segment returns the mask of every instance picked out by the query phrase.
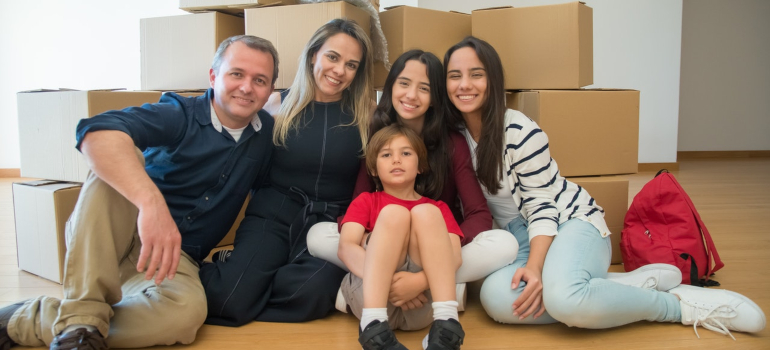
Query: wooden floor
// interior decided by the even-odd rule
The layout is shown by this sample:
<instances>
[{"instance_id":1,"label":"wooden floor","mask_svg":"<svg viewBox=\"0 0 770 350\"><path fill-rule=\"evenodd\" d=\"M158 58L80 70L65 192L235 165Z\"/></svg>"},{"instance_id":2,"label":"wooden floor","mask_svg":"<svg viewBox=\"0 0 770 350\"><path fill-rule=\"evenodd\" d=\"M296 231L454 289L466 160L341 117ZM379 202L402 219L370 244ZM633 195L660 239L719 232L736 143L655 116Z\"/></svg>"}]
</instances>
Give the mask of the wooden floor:
<instances>
[{"instance_id":1,"label":"wooden floor","mask_svg":"<svg viewBox=\"0 0 770 350\"><path fill-rule=\"evenodd\" d=\"M726 266L715 276L724 288L739 292L751 298L767 313L770 309L770 158L753 159L705 159L680 161L680 170L674 173L692 199L712 234L719 252ZM606 330L573 329L561 324L541 326L513 326L498 324L486 316L478 301L478 283L469 288L468 306L460 319L467 334L464 349L562 348L577 349L609 348L616 349L666 349L689 348L720 349L770 349L770 329L757 334L734 333L736 340L699 327L700 340L689 325L642 322ZM357 343L357 318L346 314L335 313L325 319L301 324L254 323L238 328L203 326L199 332L197 341L191 346L175 346L175 348L196 349L360 349ZM60 286L17 269L11 183L20 179L0 179L0 306L42 294L61 297ZM417 349L427 330L397 333L400 340L410 349ZM630 174L630 199L653 177L654 173ZM612 265L611 270L622 271L622 265Z\"/></svg>"}]
</instances>

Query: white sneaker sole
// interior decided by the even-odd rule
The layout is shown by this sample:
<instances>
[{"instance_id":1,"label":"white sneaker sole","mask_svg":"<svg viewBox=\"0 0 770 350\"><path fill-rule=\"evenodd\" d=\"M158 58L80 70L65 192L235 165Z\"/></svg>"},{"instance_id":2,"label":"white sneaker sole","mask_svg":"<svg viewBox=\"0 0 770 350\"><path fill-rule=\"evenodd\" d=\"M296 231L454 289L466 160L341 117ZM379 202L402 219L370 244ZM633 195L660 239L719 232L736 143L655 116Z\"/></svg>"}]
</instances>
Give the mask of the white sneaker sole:
<instances>
[{"instance_id":1,"label":"white sneaker sole","mask_svg":"<svg viewBox=\"0 0 770 350\"><path fill-rule=\"evenodd\" d=\"M347 313L347 303L342 292L341 288L339 289L338 290L337 295L335 303L335 308L340 311L344 313Z\"/></svg>"},{"instance_id":2,"label":"white sneaker sole","mask_svg":"<svg viewBox=\"0 0 770 350\"><path fill-rule=\"evenodd\" d=\"M658 263L646 265L626 273L608 273L607 279L617 283L644 288L648 279L653 278L655 281L655 285L647 288L654 289L660 291L667 291L681 284L682 277L681 272L677 267L667 264Z\"/></svg>"}]
</instances>

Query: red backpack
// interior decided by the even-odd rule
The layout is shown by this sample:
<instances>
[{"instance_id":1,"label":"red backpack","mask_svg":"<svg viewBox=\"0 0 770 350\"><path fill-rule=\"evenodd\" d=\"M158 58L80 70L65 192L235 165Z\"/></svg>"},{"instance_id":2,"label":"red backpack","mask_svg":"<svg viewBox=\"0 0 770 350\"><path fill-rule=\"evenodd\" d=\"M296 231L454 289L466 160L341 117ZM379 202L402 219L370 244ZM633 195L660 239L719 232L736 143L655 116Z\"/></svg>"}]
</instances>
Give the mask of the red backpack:
<instances>
[{"instance_id":1,"label":"red backpack","mask_svg":"<svg viewBox=\"0 0 770 350\"><path fill-rule=\"evenodd\" d=\"M650 263L667 263L678 267L682 272L682 283L703 286L719 285L718 281L708 280L712 274L724 266L720 259L708 230L702 221L691 200L673 176L665 168L648 182L634 198L624 220L624 227L621 233L620 245L625 271L631 271Z\"/></svg>"}]
</instances>

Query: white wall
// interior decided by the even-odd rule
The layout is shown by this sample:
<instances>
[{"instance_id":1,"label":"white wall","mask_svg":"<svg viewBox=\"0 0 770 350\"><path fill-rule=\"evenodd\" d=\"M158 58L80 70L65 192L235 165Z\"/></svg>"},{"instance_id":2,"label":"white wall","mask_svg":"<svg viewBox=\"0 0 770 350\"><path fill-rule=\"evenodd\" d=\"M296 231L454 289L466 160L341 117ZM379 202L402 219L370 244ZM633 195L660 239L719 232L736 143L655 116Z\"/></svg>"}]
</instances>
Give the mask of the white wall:
<instances>
[{"instance_id":1,"label":"white wall","mask_svg":"<svg viewBox=\"0 0 770 350\"><path fill-rule=\"evenodd\" d=\"M624 88L640 90L639 163L663 163L676 162L679 103L682 0L582 0L593 9L594 31L594 84L586 88ZM418 0L420 7L464 12L469 13L474 9L509 5L516 7L535 6L571 2L567 0L490 0L472 1L450 0Z\"/></svg>"},{"instance_id":2,"label":"white wall","mask_svg":"<svg viewBox=\"0 0 770 350\"><path fill-rule=\"evenodd\" d=\"M678 150L682 151L747 150L770 150L770 39L770 1L764 0L684 0L683 9L681 89Z\"/></svg>"},{"instance_id":3,"label":"white wall","mask_svg":"<svg viewBox=\"0 0 770 350\"><path fill-rule=\"evenodd\" d=\"M16 96L16 92L30 89L63 87L81 89L116 88L140 89L139 19L142 18L184 14L178 7L178 0L80 0L64 1L56 0L12 1L0 0L0 78L0 168L20 168Z\"/></svg>"}]
</instances>

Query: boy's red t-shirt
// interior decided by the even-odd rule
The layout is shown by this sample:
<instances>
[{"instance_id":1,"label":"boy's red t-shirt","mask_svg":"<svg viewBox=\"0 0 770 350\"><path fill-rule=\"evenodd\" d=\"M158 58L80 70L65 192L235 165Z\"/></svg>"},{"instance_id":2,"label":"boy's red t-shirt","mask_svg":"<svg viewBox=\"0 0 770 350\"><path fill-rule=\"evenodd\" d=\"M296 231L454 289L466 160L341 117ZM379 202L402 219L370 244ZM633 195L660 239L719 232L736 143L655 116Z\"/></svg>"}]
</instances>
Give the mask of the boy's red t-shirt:
<instances>
[{"instance_id":1,"label":"boy's red t-shirt","mask_svg":"<svg viewBox=\"0 0 770 350\"><path fill-rule=\"evenodd\" d=\"M371 193L367 192L362 193L352 201L340 225L340 229L347 222L355 222L360 224L365 227L366 232L371 232L381 210L387 205L394 204L402 206L409 210L417 205L427 203L432 204L439 208L445 221L448 232L458 235L460 238L464 237L461 230L448 206L443 201L436 201L426 197L421 198L413 201L400 199L381 191Z\"/></svg>"}]
</instances>

